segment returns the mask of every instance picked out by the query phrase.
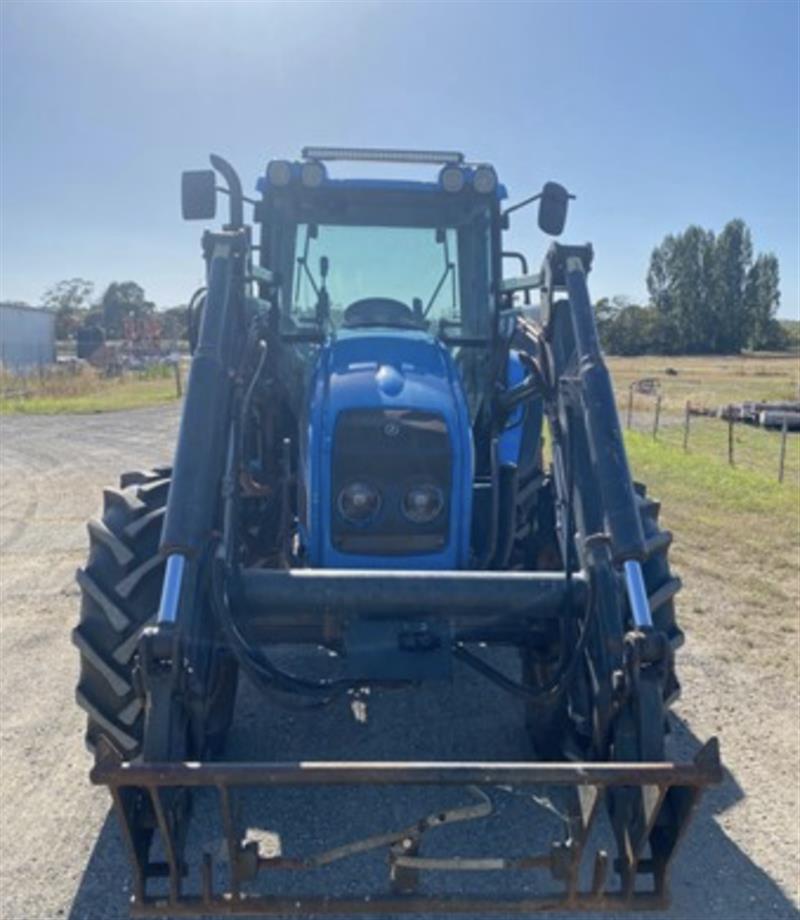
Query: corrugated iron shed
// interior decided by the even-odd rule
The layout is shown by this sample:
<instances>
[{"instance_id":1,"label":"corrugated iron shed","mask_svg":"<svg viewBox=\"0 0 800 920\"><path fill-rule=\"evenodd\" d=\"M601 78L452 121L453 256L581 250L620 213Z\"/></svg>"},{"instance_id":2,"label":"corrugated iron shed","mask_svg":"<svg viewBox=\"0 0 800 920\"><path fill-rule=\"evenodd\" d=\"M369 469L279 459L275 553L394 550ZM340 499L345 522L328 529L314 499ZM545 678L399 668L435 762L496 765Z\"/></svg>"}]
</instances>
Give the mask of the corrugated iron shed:
<instances>
[{"instance_id":1,"label":"corrugated iron shed","mask_svg":"<svg viewBox=\"0 0 800 920\"><path fill-rule=\"evenodd\" d=\"M21 304L0 303L0 367L15 372L23 372L54 363L56 359L55 314L53 310L33 307Z\"/></svg>"}]
</instances>

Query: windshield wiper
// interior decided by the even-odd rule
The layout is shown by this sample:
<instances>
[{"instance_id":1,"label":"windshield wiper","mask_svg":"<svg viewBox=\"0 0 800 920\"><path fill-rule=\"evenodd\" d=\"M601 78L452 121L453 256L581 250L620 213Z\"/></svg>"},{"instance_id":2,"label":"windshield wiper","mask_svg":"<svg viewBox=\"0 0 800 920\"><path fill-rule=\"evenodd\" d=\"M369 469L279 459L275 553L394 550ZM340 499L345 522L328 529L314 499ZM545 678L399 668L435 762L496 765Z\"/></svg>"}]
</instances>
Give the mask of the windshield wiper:
<instances>
[{"instance_id":1,"label":"windshield wiper","mask_svg":"<svg viewBox=\"0 0 800 920\"><path fill-rule=\"evenodd\" d=\"M298 268L295 286L295 306L299 308L298 298L300 287L300 281L303 274L305 275L312 287L317 301L319 301L320 293L320 288L312 274L308 265L308 257L311 239L316 239L318 234L318 228L316 224L307 224L306 231L303 254L297 258L297 264Z\"/></svg>"},{"instance_id":2,"label":"windshield wiper","mask_svg":"<svg viewBox=\"0 0 800 920\"><path fill-rule=\"evenodd\" d=\"M443 272L423 313L423 318L427 317L448 277L452 274L453 287L452 305L455 309L455 265L450 259L449 248L446 230L437 229L436 234L437 242L443 243L443 248L445 264Z\"/></svg>"}]
</instances>

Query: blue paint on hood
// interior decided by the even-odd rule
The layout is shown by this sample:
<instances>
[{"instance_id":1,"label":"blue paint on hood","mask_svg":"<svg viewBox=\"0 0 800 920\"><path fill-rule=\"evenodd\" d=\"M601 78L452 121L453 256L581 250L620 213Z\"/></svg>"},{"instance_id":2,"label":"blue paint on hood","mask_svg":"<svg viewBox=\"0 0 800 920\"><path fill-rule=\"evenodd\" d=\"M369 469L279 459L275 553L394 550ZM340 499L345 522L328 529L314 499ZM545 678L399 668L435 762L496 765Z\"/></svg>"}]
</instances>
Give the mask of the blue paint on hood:
<instances>
[{"instance_id":1,"label":"blue paint on hood","mask_svg":"<svg viewBox=\"0 0 800 920\"><path fill-rule=\"evenodd\" d=\"M459 374L447 349L434 337L423 331L378 327L340 330L320 351L309 391L309 402L301 452L301 470L307 498L301 521L301 536L311 565L320 567L434 569L465 569L469 563L473 468L473 445L468 410ZM441 552L389 557L338 552L331 541L333 439L339 414L348 410L377 408L406 409L435 413L445 419L452 451L452 476L448 543Z\"/></svg>"}]
</instances>

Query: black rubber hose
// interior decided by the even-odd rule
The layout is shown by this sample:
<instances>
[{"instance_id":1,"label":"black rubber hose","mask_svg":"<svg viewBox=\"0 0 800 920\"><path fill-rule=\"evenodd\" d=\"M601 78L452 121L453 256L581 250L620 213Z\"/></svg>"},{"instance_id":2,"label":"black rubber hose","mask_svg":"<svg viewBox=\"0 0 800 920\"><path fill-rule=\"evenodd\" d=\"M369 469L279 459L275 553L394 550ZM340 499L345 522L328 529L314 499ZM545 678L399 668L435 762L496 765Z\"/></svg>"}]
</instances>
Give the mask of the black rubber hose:
<instances>
[{"instance_id":1,"label":"black rubber hose","mask_svg":"<svg viewBox=\"0 0 800 920\"><path fill-rule=\"evenodd\" d=\"M349 690L356 689L361 683L343 679L332 681L313 681L300 678L283 671L272 663L260 650L249 645L242 635L228 605L221 576L223 567L219 559L212 562L212 597L214 609L230 649L245 673L260 690L271 692L277 690L289 693L318 697L317 704L324 705L333 702Z\"/></svg>"},{"instance_id":2,"label":"black rubber hose","mask_svg":"<svg viewBox=\"0 0 800 920\"><path fill-rule=\"evenodd\" d=\"M581 633L568 663L545 685L535 690L513 680L496 668L458 643L453 648L454 657L471 667L508 692L525 700L536 699L558 692L563 684L570 679L585 649L589 636L593 606L592 577L589 577L586 610Z\"/></svg>"},{"instance_id":3,"label":"black rubber hose","mask_svg":"<svg viewBox=\"0 0 800 920\"><path fill-rule=\"evenodd\" d=\"M242 400L239 428L239 454L240 458L245 456L245 443L247 432L247 425L254 391L263 370L267 355L267 343L262 339L257 342L258 356L256 366Z\"/></svg>"},{"instance_id":4,"label":"black rubber hose","mask_svg":"<svg viewBox=\"0 0 800 920\"><path fill-rule=\"evenodd\" d=\"M499 503L498 447L497 438L493 437L490 445L491 485L489 529L485 544L475 567L481 569L488 569L494 557L497 543Z\"/></svg>"},{"instance_id":5,"label":"black rubber hose","mask_svg":"<svg viewBox=\"0 0 800 920\"><path fill-rule=\"evenodd\" d=\"M516 465L506 464L500 467L498 485L499 499L498 522L498 536L496 544L494 557L490 564L490 568L500 570L506 570L513 549L516 533L518 482L518 469Z\"/></svg>"},{"instance_id":6,"label":"black rubber hose","mask_svg":"<svg viewBox=\"0 0 800 920\"><path fill-rule=\"evenodd\" d=\"M187 306L187 337L189 346L190 354L194 354L197 344L199 329L199 316L196 324L194 317L198 305L205 295L207 291L207 286L202 286L194 292Z\"/></svg>"}]
</instances>

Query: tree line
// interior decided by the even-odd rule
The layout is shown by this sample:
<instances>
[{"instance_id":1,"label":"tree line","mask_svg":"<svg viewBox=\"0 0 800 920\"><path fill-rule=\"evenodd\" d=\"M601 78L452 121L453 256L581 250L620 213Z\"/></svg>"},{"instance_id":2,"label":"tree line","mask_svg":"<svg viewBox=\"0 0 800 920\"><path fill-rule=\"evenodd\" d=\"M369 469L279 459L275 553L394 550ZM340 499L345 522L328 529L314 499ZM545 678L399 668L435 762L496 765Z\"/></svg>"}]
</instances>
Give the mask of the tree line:
<instances>
[{"instance_id":1,"label":"tree line","mask_svg":"<svg viewBox=\"0 0 800 920\"><path fill-rule=\"evenodd\" d=\"M183 305L157 311L155 302L148 300L142 286L133 281L111 282L99 298L94 298L94 284L89 280L77 277L61 281L49 288L42 297L42 305L55 311L56 318L55 328L57 340L67 340L73 338L80 327L90 325L100 328L107 340L122 339L125 334L125 322L131 320L138 321L157 314L161 329L162 337L166 339L185 339L187 335L187 309Z\"/></svg>"},{"instance_id":2,"label":"tree line","mask_svg":"<svg viewBox=\"0 0 800 920\"><path fill-rule=\"evenodd\" d=\"M648 305L636 305L623 298L603 299L596 304L598 326L603 346L608 353L628 355L647 353L670 354L715 353L737 353L745 349L778 350L789 347L789 335L776 317L780 299L778 258L772 253L754 254L751 233L743 219L733 219L718 234L695 225L676 235L669 235L653 250L646 278L649 301Z\"/></svg>"}]
</instances>

